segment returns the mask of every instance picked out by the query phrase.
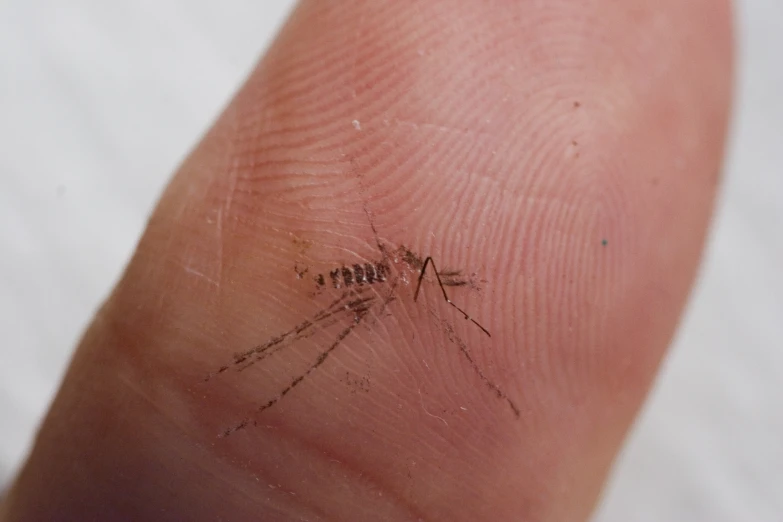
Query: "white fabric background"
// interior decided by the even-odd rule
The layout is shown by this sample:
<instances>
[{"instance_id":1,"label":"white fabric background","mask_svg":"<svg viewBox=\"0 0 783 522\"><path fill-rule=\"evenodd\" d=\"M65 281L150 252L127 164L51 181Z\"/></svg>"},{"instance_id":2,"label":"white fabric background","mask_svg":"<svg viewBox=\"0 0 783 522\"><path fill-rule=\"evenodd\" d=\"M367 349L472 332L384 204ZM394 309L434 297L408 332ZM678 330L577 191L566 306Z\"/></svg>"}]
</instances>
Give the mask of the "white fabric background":
<instances>
[{"instance_id":1,"label":"white fabric background","mask_svg":"<svg viewBox=\"0 0 783 522\"><path fill-rule=\"evenodd\" d=\"M28 449L33 433L53 394L80 333L122 269L167 178L235 90L290 9L291 2L176 0L138 0L126 3L97 0L6 0L0 3L0 340L0 484L8 481ZM783 521L783 269L783 4L774 0L739 0L738 94L724 189L700 281L664 371L624 451L595 521L599 522L644 521Z\"/></svg>"}]
</instances>

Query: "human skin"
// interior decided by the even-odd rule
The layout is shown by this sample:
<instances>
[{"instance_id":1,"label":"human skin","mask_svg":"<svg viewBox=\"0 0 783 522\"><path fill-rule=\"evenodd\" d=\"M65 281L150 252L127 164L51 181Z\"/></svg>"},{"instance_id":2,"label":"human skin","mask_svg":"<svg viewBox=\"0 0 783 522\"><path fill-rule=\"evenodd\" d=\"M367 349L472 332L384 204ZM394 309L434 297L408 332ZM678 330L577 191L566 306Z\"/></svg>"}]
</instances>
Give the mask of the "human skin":
<instances>
[{"instance_id":1,"label":"human skin","mask_svg":"<svg viewBox=\"0 0 783 522\"><path fill-rule=\"evenodd\" d=\"M101 520L575 521L588 519L613 461L671 339L696 271L720 172L731 85L731 13L728 3L714 0L499 2L462 1L310 2L300 4L268 53L209 132L185 161L163 195L126 271L85 334L23 469L0 509L0 521ZM363 285L369 309L342 300L339 312L282 340L276 352L242 371L233 356L258 346L315 317L343 292L330 286L329 270L358 262L384 262L391 271L386 281ZM447 303L430 271L415 302L416 266L395 250L402 245L420 257L431 255L440 270L460 269L471 285L446 287L450 299L491 333L491 338ZM313 277L327 274L324 288Z\"/></svg>"}]
</instances>

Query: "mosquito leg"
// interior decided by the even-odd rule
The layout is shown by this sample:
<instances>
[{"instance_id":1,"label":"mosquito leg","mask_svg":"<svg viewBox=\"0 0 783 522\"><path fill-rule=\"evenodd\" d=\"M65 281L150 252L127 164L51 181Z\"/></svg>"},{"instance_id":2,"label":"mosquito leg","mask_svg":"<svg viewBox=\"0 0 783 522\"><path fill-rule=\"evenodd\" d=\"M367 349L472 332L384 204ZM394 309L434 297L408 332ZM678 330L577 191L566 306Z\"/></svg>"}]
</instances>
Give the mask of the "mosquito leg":
<instances>
[{"instance_id":1,"label":"mosquito leg","mask_svg":"<svg viewBox=\"0 0 783 522\"><path fill-rule=\"evenodd\" d=\"M322 350L314 363L305 371L296 377L274 397L256 409L256 415L270 408L279 402L290 392L307 378L310 374L321 366L331 354L354 329L358 326L369 311L369 305L367 308L361 307L358 312L358 320L356 320L340 332L335 339L326 349ZM251 418L247 418L236 425L223 431L218 437L223 438L228 436L235 432L245 428L252 422L255 423Z\"/></svg>"},{"instance_id":2,"label":"mosquito leg","mask_svg":"<svg viewBox=\"0 0 783 522\"><path fill-rule=\"evenodd\" d=\"M464 316L466 320L469 320L481 329L487 336L491 337L490 332L483 326L471 317L463 310L451 301L448 296L432 257L428 256L424 261L418 280L416 289L414 295L414 302L417 300L426 269L429 264L431 263L444 298L446 302L456 309Z\"/></svg>"},{"instance_id":3,"label":"mosquito leg","mask_svg":"<svg viewBox=\"0 0 783 522\"><path fill-rule=\"evenodd\" d=\"M206 382L215 376L229 370L232 367L242 371L296 341L313 334L315 327L325 320L333 318L336 314L343 311L347 298L362 292L350 291L346 290L326 308L315 314L312 318L301 323L292 329L248 350L234 355L233 363L221 366L218 370L209 374L204 380Z\"/></svg>"},{"instance_id":4,"label":"mosquito leg","mask_svg":"<svg viewBox=\"0 0 783 522\"><path fill-rule=\"evenodd\" d=\"M440 318L431 309L430 312L441 324L449 340L457 346L474 371L485 384L497 397L506 401L517 418L521 416L521 411L515 402L507 396L505 392L483 372L471 354L470 350L465 342L458 336L449 322Z\"/></svg>"},{"instance_id":5,"label":"mosquito leg","mask_svg":"<svg viewBox=\"0 0 783 522\"><path fill-rule=\"evenodd\" d=\"M257 409L258 414L273 406L298 385L302 383L304 379L321 366L331 354L342 342L362 321L369 312L371 306L374 301L374 296L369 298L359 299L350 302L349 306L356 314L354 322L340 332L329 346L321 352L315 362L303 373L296 377L276 396ZM391 295L383 301L384 306L391 297Z\"/></svg>"}]
</instances>

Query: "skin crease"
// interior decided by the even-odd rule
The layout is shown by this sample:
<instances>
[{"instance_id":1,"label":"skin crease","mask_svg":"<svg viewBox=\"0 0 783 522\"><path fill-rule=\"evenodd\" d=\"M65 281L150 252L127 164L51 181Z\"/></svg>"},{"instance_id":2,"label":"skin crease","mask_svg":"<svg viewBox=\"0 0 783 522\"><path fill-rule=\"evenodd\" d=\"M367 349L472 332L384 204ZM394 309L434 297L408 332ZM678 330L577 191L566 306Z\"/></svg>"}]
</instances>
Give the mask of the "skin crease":
<instances>
[{"instance_id":1,"label":"skin crease","mask_svg":"<svg viewBox=\"0 0 783 522\"><path fill-rule=\"evenodd\" d=\"M677 322L697 267L720 170L731 83L730 7L714 0L513 2L357 1L302 3L240 92L182 166L163 195L125 274L86 332L24 468L0 510L0 520L107 520L574 521L588 519L620 444L647 391ZM486 336L445 302L430 273L414 303L415 271L388 258L397 286L387 282L370 286L373 307L362 315L346 310L256 365L239 372L232 358L312 318L341 294L330 286L319 291L312 277L346 264L381 260L379 244L433 256L440 269L462 269L479 287L448 287L449 297L492 333ZM344 337L322 362L272 407L257 412L301 374L343 333ZM497 386L519 410L519 416L487 381ZM460 349L462 340L483 379Z\"/></svg>"}]
</instances>

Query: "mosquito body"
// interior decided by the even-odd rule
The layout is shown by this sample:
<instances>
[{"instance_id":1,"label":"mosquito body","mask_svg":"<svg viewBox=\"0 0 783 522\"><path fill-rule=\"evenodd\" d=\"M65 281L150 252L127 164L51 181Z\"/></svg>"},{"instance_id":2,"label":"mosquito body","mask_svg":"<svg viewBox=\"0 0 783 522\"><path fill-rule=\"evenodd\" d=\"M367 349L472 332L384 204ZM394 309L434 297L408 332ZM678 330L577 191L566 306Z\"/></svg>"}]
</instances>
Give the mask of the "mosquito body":
<instances>
[{"instance_id":1,"label":"mosquito body","mask_svg":"<svg viewBox=\"0 0 783 522\"><path fill-rule=\"evenodd\" d=\"M338 289L386 282L390 273L390 267L384 262L356 264L349 266L342 266L330 271L327 278L323 274L319 274L314 278L319 287L326 287L329 280L333 288ZM414 302L417 301L427 267L431 265L437 281L445 301L461 313L465 319L470 321L483 331L487 336L491 337L490 332L451 300L446 293L445 286L461 286L466 284L465 280L442 279L432 256L428 256L423 262L408 251L404 258L412 268L420 268L416 289L414 295ZM443 277L451 277L459 274L459 272L444 272Z\"/></svg>"}]
</instances>

